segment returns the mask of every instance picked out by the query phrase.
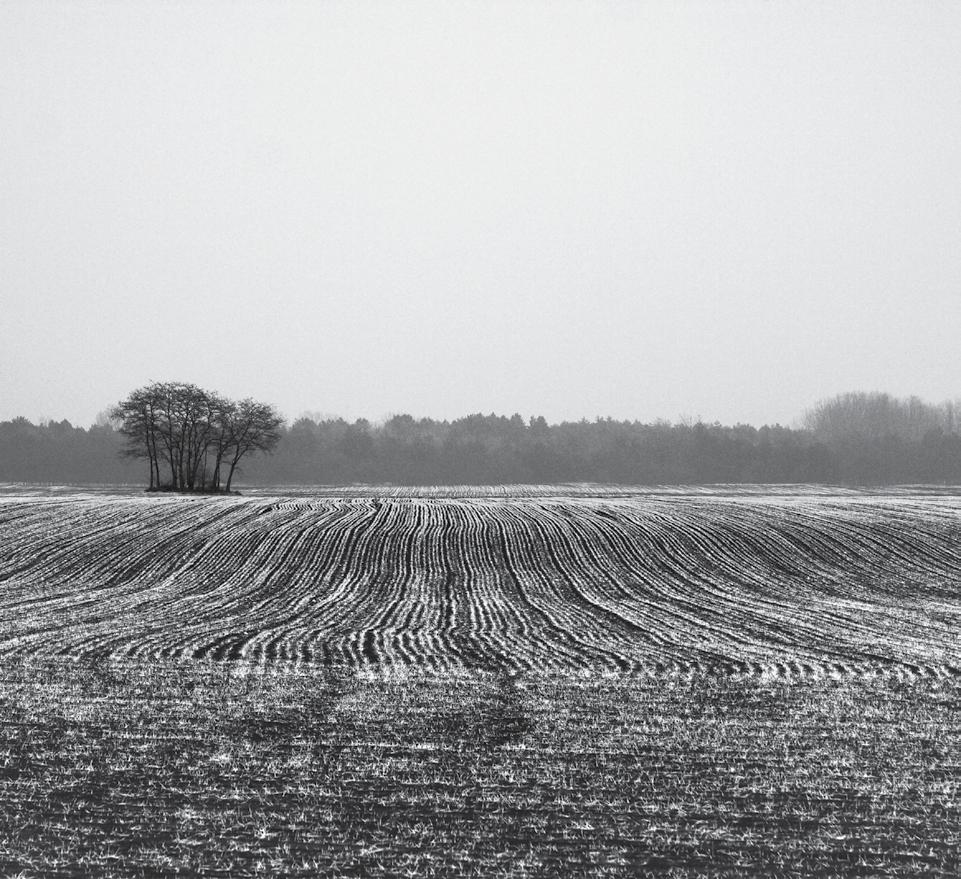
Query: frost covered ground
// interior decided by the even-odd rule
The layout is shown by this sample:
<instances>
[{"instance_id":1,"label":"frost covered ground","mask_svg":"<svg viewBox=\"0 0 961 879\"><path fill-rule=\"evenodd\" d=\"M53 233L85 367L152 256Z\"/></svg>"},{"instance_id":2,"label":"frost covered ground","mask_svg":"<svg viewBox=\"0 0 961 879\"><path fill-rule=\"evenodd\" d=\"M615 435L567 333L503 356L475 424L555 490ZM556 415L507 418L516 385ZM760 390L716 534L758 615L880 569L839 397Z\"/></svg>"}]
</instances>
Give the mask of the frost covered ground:
<instances>
[{"instance_id":1,"label":"frost covered ground","mask_svg":"<svg viewBox=\"0 0 961 879\"><path fill-rule=\"evenodd\" d=\"M0 494L0 872L27 875L285 874L476 875L636 874L955 875L961 838L961 498L917 489L867 493L787 487L642 490L559 485L541 489L332 489L210 499L19 487Z\"/></svg>"}]
</instances>

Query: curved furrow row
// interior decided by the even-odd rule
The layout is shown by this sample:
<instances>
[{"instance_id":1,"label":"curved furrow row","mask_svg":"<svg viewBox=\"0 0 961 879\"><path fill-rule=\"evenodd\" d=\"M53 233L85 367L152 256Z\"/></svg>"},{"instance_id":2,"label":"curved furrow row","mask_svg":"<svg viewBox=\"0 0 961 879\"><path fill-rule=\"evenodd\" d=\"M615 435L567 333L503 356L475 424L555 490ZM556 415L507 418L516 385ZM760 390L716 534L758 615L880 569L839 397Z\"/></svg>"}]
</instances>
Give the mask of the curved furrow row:
<instances>
[{"instance_id":1,"label":"curved furrow row","mask_svg":"<svg viewBox=\"0 0 961 879\"><path fill-rule=\"evenodd\" d=\"M505 647L521 666L526 665L525 654L530 643L521 609L503 601L502 590L498 588L496 562L492 553L493 541L486 533L487 522L474 502L458 500L446 505L449 515L444 553L445 567L438 569L437 598L444 604L441 613L448 628L447 650L463 664L483 666L489 662L497 662Z\"/></svg>"},{"instance_id":2,"label":"curved furrow row","mask_svg":"<svg viewBox=\"0 0 961 879\"><path fill-rule=\"evenodd\" d=\"M261 652L267 660L283 659L290 660L310 654L306 643L314 618L331 590L323 590L320 585L322 574L327 568L337 547L343 545L342 537L349 533L345 527L345 513L344 508L333 506L325 510L308 511L300 553L282 568L275 569L273 576L264 583L264 588L278 596L278 605L270 621L270 627L263 626Z\"/></svg>"},{"instance_id":3,"label":"curved furrow row","mask_svg":"<svg viewBox=\"0 0 961 879\"><path fill-rule=\"evenodd\" d=\"M688 516L683 524L683 533L690 546L676 545L669 550L656 553L661 570L659 580L663 583L672 581L671 562L683 562L687 557L689 573L678 577L675 586L683 590L685 579L694 583L696 600L699 607L698 622L703 623L714 606L736 622L745 615L739 611L742 605L750 610L749 616L759 617L762 638L758 639L769 647L779 627L779 620L789 620L793 626L807 630L807 639L817 645L819 637L823 651L823 619L804 619L804 607L798 600L798 583L795 578L790 602L782 604L768 600L764 591L758 588L747 589L743 587L753 585L749 573L751 559L738 559L738 541L714 540L712 536L701 533L703 529ZM644 569L643 560L631 559L629 551L619 556L626 569ZM717 529L723 525L723 510L709 511L708 524ZM782 646L798 649L794 633L781 631ZM750 543L749 532L741 528L741 547ZM782 564L780 570L763 572L768 576L784 578ZM683 601L676 593L670 602L676 606ZM650 517L644 516L640 526L648 525ZM687 551L691 546L697 550L693 554ZM727 576L733 570L738 576ZM697 580L712 581L698 584Z\"/></svg>"},{"instance_id":4,"label":"curved furrow row","mask_svg":"<svg viewBox=\"0 0 961 879\"><path fill-rule=\"evenodd\" d=\"M678 523L673 515L666 519L656 507L635 516L633 510L627 518L629 525L618 522L608 535L614 559L622 571L626 582L634 586L635 596L640 602L648 602L651 610L660 616L662 627L682 649L684 653L711 661L722 655L743 652L750 648L750 640L731 627L729 617L719 605L718 597L724 593L715 588L713 580L700 581L686 547L677 539Z\"/></svg>"},{"instance_id":5,"label":"curved furrow row","mask_svg":"<svg viewBox=\"0 0 961 879\"><path fill-rule=\"evenodd\" d=\"M567 631L579 633L580 640L586 643L595 663L623 670L631 667L633 662L645 654L644 646L650 641L646 628L612 609L608 602L591 596L588 583L604 575L591 565L586 554L579 554L570 539L565 518L556 514L557 505L548 503L526 511L518 523L518 532L529 532L532 561L529 575L535 583L540 579L541 587L533 591L540 599L544 613L555 618L557 625Z\"/></svg>"},{"instance_id":6,"label":"curved furrow row","mask_svg":"<svg viewBox=\"0 0 961 879\"><path fill-rule=\"evenodd\" d=\"M362 593L352 587L351 573L358 550L358 541L373 513L366 504L336 504L324 511L306 510L297 517L304 520L302 554L286 566L272 568L267 577L262 576L262 563L257 555L251 555L224 586L239 596L238 613L232 619L233 628L240 634L228 640L227 659L233 654L263 656L285 652L300 655L304 650L302 633L322 614L328 631L353 632L355 620L363 620ZM257 583L259 601L243 600L244 584ZM284 525L268 520L261 535L283 530ZM213 645L211 656L216 659L225 658L225 645ZM211 632L217 629L217 611L210 611ZM204 649L194 647L194 656L204 657Z\"/></svg>"},{"instance_id":7,"label":"curved furrow row","mask_svg":"<svg viewBox=\"0 0 961 879\"><path fill-rule=\"evenodd\" d=\"M658 543L648 527L642 524L621 521L605 509L597 509L587 513L583 510L577 510L575 530L584 529L583 539L572 539L578 550L601 573L586 580L585 588L594 592L596 601L601 598L627 620L651 632L651 654L659 660L672 661L691 656L694 643L687 643L687 636L696 630L702 608L693 613L686 609L687 600L670 574L660 569L657 563Z\"/></svg>"},{"instance_id":8,"label":"curved furrow row","mask_svg":"<svg viewBox=\"0 0 961 879\"><path fill-rule=\"evenodd\" d=\"M50 528L44 535L28 540L33 556L29 568L22 566L15 576L4 575L0 592L0 619L16 618L32 607L34 618L76 616L85 614L112 616L114 604L129 593L142 594L144 567L137 567L131 577L130 560L140 554L144 522L135 513L122 508L88 512L78 521L57 517L56 528ZM153 571L161 574L177 564L181 553L177 547L197 528L198 520L193 516L172 518L168 515L160 520L148 519L147 526L166 536L147 538L154 546ZM13 588L19 583L28 584L27 591ZM71 537L65 541L60 538L65 533Z\"/></svg>"},{"instance_id":9,"label":"curved furrow row","mask_svg":"<svg viewBox=\"0 0 961 879\"><path fill-rule=\"evenodd\" d=\"M565 507L549 510L558 520L558 539L544 541L555 566L566 579L572 592L596 614L604 616L617 635L617 640L625 652L643 660L654 658L669 661L680 656L674 631L680 618L676 613L663 614L664 602L655 600L651 590L631 590L627 568L618 557L618 549L609 542L610 514L604 510L585 508L573 514Z\"/></svg>"},{"instance_id":10,"label":"curved furrow row","mask_svg":"<svg viewBox=\"0 0 961 879\"><path fill-rule=\"evenodd\" d=\"M492 518L497 534L498 563L504 571L502 600L517 605L523 612L526 624L526 634L532 649L545 656L555 656L565 665L576 668L588 667L596 663L597 653L608 654L603 645L595 642L575 625L577 609L560 599L551 580L541 566L534 537L512 504L499 510L501 515Z\"/></svg>"},{"instance_id":11,"label":"curved furrow row","mask_svg":"<svg viewBox=\"0 0 961 879\"><path fill-rule=\"evenodd\" d=\"M727 510L710 510L706 517L700 516L701 510L690 510L682 527L665 536L669 549L663 554L676 562L675 574L679 585L699 606L711 609L712 632L720 639L754 648L759 645L768 650L772 647L789 653L804 652L812 634L824 635L819 624L804 619L802 608L788 608L767 594L769 584L787 575L784 563L769 564L753 550L757 535L742 522L732 521ZM749 605L743 601L746 591L753 596Z\"/></svg>"},{"instance_id":12,"label":"curved furrow row","mask_svg":"<svg viewBox=\"0 0 961 879\"><path fill-rule=\"evenodd\" d=\"M900 607L892 615L885 596L883 570L879 561L889 553L878 550L876 541L868 540L835 522L830 523L830 538L846 561L833 571L827 582L850 581L855 577L874 585L867 602L865 589L832 586L831 596L822 598L818 589L819 579L808 576L803 584L806 601L798 602L798 577L784 575L782 564L757 566L762 554L756 551L757 528L746 527L742 521L739 528L727 529L728 556L736 558L740 567L737 586L743 591L746 587L751 599L751 611L766 638L778 630L778 618L789 619L794 628L814 635L822 652L834 646L838 653L846 655L858 648L865 658L885 661L898 658L898 653L912 652L914 646L909 643L897 644L906 608ZM864 641L865 617L871 615L878 617L877 629L886 631L885 654L878 654ZM920 551L916 558L924 558L929 568L934 560ZM807 533L817 530L808 523ZM698 528L690 528L689 533L698 534ZM824 528L824 521L816 527Z\"/></svg>"},{"instance_id":13,"label":"curved furrow row","mask_svg":"<svg viewBox=\"0 0 961 879\"><path fill-rule=\"evenodd\" d=\"M497 563L493 554L494 538L484 507L468 501L460 501L453 508L452 532L453 537L451 553L455 563L446 572L445 595L450 594L454 607L449 611L460 653L467 657L466 662L480 667L506 664L518 669L530 668L531 639L525 618L516 603L508 600L502 584L498 587Z\"/></svg>"},{"instance_id":14,"label":"curved furrow row","mask_svg":"<svg viewBox=\"0 0 961 879\"><path fill-rule=\"evenodd\" d=\"M850 559L845 568L833 571L828 578L807 578L806 587L807 596L801 610L810 614L820 610L822 624L826 618L847 635L841 646L844 652L849 651L851 641L861 641L867 618L876 617L877 628L886 631L885 647L888 652L886 658L897 658L898 653L915 653L919 632L924 639L924 630L934 631L938 627L918 612L918 604L929 590L927 582L933 569L957 581L957 572L949 553L940 552L933 534L913 545L910 565L903 557L907 523L895 520L884 522L882 528L872 521L869 535L851 522L832 523L830 538L846 548ZM797 604L797 584L790 579L780 578L778 591L768 589L767 594L778 597L784 605ZM815 529L810 522L805 526L808 533ZM903 601L910 595L912 602ZM920 523L914 529L922 530Z\"/></svg>"},{"instance_id":15,"label":"curved furrow row","mask_svg":"<svg viewBox=\"0 0 961 879\"><path fill-rule=\"evenodd\" d=\"M798 649L797 637L816 645L822 653L833 649L842 654L848 653L852 645L850 635L860 629L863 633L863 603L833 598L826 602L815 600L818 593L807 584L808 601L801 603L797 601L797 576L785 576L784 564L767 562L756 550L756 529L745 526L744 522L727 523L722 515L716 514L705 526L709 533L706 539L721 543L721 551L738 565L737 576L732 585L732 594L746 591L751 595L750 612L754 629L761 638L776 640L790 648ZM842 567L848 571L863 570L875 562L874 557L866 557L864 547L853 544L848 535L841 536L836 528L832 538L840 552L848 559ZM783 594L785 590L771 587L779 583L793 586L793 594L783 601L777 593ZM695 541L704 529L694 525L685 531ZM861 649L866 659L885 659L868 649ZM867 609L876 611L881 609L874 600ZM894 634L894 628L888 627L889 634Z\"/></svg>"},{"instance_id":16,"label":"curved furrow row","mask_svg":"<svg viewBox=\"0 0 961 879\"><path fill-rule=\"evenodd\" d=\"M889 570L907 578L915 573L928 574L932 561L948 572L961 573L961 557L958 546L932 525L925 513L894 509L882 510L857 504L835 505L825 505L830 515L830 530L825 529L825 518L806 510L794 510L792 520L800 526L794 529L794 539L808 557L823 558L834 566L855 564L866 574L874 574Z\"/></svg>"},{"instance_id":17,"label":"curved furrow row","mask_svg":"<svg viewBox=\"0 0 961 879\"><path fill-rule=\"evenodd\" d=\"M377 558L379 565L378 575L372 578L369 603L365 616L367 631L372 633L368 641L368 659L374 663L388 663L398 658L402 664L410 663L413 658L403 656L404 650L399 641L392 636L396 633L413 631L402 622L414 614L418 603L425 604L428 596L415 586L420 568L416 556L425 539L425 522L417 501L385 505L388 515L383 518L383 534L373 532L369 534L370 552ZM393 656L399 649L402 655L398 657Z\"/></svg>"},{"instance_id":18,"label":"curved furrow row","mask_svg":"<svg viewBox=\"0 0 961 879\"><path fill-rule=\"evenodd\" d=\"M257 589L259 576L251 578L238 587L234 585L234 574L241 559L264 559L264 543L255 527L225 531L222 537L198 535L196 551L168 578L157 583L163 591L156 597L156 606L170 622L165 626L157 620L151 635L130 646L132 654L152 653L165 643L165 652L176 652L174 642L209 631L218 638L218 647L235 641L237 626L235 620L260 603ZM174 640L168 635L172 628L176 633ZM271 544L276 539L271 535L268 539Z\"/></svg>"},{"instance_id":19,"label":"curved furrow row","mask_svg":"<svg viewBox=\"0 0 961 879\"><path fill-rule=\"evenodd\" d=\"M0 656L63 653L76 656L184 657L210 660L390 667L633 671L657 674L729 674L790 679L857 674L903 678L959 673L961 663L961 502L949 497L696 495L643 497L586 491L564 498L556 487L538 497L397 491L391 498L349 491L318 498L215 498L76 496L0 498Z\"/></svg>"}]
</instances>

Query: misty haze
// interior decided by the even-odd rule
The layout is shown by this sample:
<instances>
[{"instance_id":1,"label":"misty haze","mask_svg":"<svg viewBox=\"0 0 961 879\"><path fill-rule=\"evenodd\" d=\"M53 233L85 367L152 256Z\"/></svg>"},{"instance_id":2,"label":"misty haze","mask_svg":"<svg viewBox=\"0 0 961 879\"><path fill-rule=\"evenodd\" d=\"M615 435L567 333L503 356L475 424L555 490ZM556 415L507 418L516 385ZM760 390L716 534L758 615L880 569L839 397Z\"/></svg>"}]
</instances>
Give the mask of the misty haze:
<instances>
[{"instance_id":1,"label":"misty haze","mask_svg":"<svg viewBox=\"0 0 961 879\"><path fill-rule=\"evenodd\" d=\"M0 11L0 875L20 876L957 876L961 817L961 393L954 365L961 336L961 6L955 3L621 2L211 2L5 0Z\"/></svg>"},{"instance_id":2,"label":"misty haze","mask_svg":"<svg viewBox=\"0 0 961 879\"><path fill-rule=\"evenodd\" d=\"M799 416L797 427L706 424L700 421L642 423L608 418L549 424L543 416L470 415L450 421L396 414L379 423L326 416L301 416L288 425L268 403L246 409L248 421L224 420L223 397L186 383L155 383L138 390L112 410L105 409L89 429L75 427L65 420L34 424L23 417L0 423L0 482L143 484L150 489L230 489L236 472L240 484L263 486L366 484L534 484L590 482L637 485L716 483L824 483L855 486L925 483L947 485L961 484L961 405L950 401L934 405L915 398L898 399L882 393L848 392L820 402ZM143 405L153 392L156 436L147 438ZM261 432L243 434L241 445L229 441L259 413ZM170 410L179 406L192 419L190 435Z\"/></svg>"}]
</instances>

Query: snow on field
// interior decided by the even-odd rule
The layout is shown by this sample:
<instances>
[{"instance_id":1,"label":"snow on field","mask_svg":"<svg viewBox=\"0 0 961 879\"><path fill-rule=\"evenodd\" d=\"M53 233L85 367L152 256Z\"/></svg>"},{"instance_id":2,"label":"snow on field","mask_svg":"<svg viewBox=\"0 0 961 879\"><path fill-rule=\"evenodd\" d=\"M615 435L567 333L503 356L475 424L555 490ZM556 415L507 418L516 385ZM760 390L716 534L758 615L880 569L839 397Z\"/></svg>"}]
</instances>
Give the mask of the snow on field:
<instances>
[{"instance_id":1,"label":"snow on field","mask_svg":"<svg viewBox=\"0 0 961 879\"><path fill-rule=\"evenodd\" d=\"M362 489L354 486L226 497L193 497L7 487L0 495L0 656L169 657L243 661L281 666L345 665L380 670L533 670L695 675L705 673L767 677L938 676L961 674L961 497L910 487L884 493L861 493L829 488L714 486L704 490L585 486Z\"/></svg>"}]
</instances>

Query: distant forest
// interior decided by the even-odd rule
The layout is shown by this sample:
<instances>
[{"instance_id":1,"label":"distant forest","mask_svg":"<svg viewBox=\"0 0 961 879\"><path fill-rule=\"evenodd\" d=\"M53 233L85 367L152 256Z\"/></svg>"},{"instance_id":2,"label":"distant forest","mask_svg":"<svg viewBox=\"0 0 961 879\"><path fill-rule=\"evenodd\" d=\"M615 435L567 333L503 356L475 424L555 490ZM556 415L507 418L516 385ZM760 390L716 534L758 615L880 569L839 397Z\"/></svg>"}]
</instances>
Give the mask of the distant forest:
<instances>
[{"instance_id":1,"label":"distant forest","mask_svg":"<svg viewBox=\"0 0 961 879\"><path fill-rule=\"evenodd\" d=\"M848 484L940 483L961 484L961 408L949 402L937 405L877 393L848 393L820 403L805 414L800 427L621 421L608 419L550 424L542 417L471 415L448 422L397 414L380 425L358 420L300 418L279 428L280 435L273 454L246 461L237 479L242 484L331 484L344 483L451 484L589 482L636 484L685 484L731 482L806 482ZM147 484L146 464L123 456L125 439L107 417L87 429L63 421L34 424L22 417L0 423L0 482Z\"/></svg>"}]
</instances>

